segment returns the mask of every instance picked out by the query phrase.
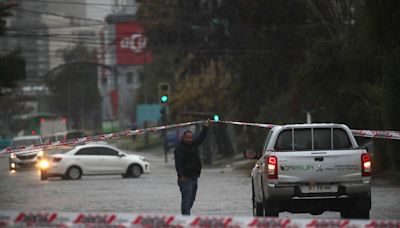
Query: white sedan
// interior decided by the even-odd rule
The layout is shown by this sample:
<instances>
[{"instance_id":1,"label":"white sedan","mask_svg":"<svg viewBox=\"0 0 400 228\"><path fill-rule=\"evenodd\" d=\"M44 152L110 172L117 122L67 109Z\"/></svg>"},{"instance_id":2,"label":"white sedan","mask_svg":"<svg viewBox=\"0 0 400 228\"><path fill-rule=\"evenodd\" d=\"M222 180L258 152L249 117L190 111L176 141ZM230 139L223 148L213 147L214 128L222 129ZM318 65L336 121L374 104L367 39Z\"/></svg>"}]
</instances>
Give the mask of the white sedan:
<instances>
[{"instance_id":1,"label":"white sedan","mask_svg":"<svg viewBox=\"0 0 400 228\"><path fill-rule=\"evenodd\" d=\"M46 180L50 177L60 177L63 179L80 179L82 175L121 175L124 177L131 177L138 178L141 174L150 172L150 166L149 162L145 157L131 154L127 154L109 145L96 143L92 143L90 144L80 145L73 147L58 149L56 153L46 153L39 163L39 167L41 172L41 180Z\"/></svg>"}]
</instances>

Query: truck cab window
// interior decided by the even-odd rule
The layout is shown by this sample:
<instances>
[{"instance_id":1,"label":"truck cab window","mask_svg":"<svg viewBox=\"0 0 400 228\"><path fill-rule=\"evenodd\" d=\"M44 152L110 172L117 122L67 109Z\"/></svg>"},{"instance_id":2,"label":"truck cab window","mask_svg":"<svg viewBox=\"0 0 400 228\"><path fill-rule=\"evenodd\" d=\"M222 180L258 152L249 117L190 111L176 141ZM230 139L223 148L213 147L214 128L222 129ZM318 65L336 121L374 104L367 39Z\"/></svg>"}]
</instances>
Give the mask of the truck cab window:
<instances>
[{"instance_id":1,"label":"truck cab window","mask_svg":"<svg viewBox=\"0 0 400 228\"><path fill-rule=\"evenodd\" d=\"M333 129L333 145L334 149L351 149L352 147L352 145L346 132L342 129Z\"/></svg>"},{"instance_id":2,"label":"truck cab window","mask_svg":"<svg viewBox=\"0 0 400 228\"><path fill-rule=\"evenodd\" d=\"M312 143L311 128L307 128L309 129L295 129L294 132L294 149L297 150L311 150L312 148Z\"/></svg>"},{"instance_id":3,"label":"truck cab window","mask_svg":"<svg viewBox=\"0 0 400 228\"><path fill-rule=\"evenodd\" d=\"M286 150L292 150L292 130L290 129L286 130L285 130L280 133L277 139L274 149L279 151Z\"/></svg>"},{"instance_id":4,"label":"truck cab window","mask_svg":"<svg viewBox=\"0 0 400 228\"><path fill-rule=\"evenodd\" d=\"M314 128L313 130L314 146L314 150L325 150L330 149L332 148L331 141L331 128Z\"/></svg>"}]
</instances>

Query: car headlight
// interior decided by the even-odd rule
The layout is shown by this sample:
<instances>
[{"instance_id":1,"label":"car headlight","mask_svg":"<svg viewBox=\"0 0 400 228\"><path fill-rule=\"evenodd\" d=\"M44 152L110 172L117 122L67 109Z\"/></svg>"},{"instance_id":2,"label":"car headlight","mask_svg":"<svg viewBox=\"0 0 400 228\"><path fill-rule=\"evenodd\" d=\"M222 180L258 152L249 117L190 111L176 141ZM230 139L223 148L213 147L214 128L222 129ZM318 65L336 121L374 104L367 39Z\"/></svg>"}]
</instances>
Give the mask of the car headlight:
<instances>
[{"instance_id":1,"label":"car headlight","mask_svg":"<svg viewBox=\"0 0 400 228\"><path fill-rule=\"evenodd\" d=\"M11 153L10 156L11 159L15 159L16 157L15 153Z\"/></svg>"},{"instance_id":2,"label":"car headlight","mask_svg":"<svg viewBox=\"0 0 400 228\"><path fill-rule=\"evenodd\" d=\"M38 165L39 167L39 168L43 170L44 169L48 169L49 165L50 165L48 161L46 160L41 160Z\"/></svg>"},{"instance_id":3,"label":"car headlight","mask_svg":"<svg viewBox=\"0 0 400 228\"><path fill-rule=\"evenodd\" d=\"M148 162L148 161L145 157L141 156L138 158L144 162Z\"/></svg>"}]
</instances>

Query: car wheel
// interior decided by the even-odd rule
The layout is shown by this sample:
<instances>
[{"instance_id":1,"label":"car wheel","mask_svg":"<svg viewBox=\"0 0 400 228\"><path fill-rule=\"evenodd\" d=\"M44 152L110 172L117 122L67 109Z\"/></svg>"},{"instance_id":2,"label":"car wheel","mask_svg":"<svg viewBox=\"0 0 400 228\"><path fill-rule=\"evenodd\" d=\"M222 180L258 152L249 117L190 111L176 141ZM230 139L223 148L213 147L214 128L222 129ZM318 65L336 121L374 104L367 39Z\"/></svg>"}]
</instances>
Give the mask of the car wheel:
<instances>
[{"instance_id":1,"label":"car wheel","mask_svg":"<svg viewBox=\"0 0 400 228\"><path fill-rule=\"evenodd\" d=\"M264 209L263 204L261 203L256 202L255 198L254 185L252 182L252 200L253 212L253 216L263 216L264 214L263 215Z\"/></svg>"},{"instance_id":2,"label":"car wheel","mask_svg":"<svg viewBox=\"0 0 400 228\"><path fill-rule=\"evenodd\" d=\"M264 216L264 208L262 203L259 203L254 200L253 201L253 216Z\"/></svg>"},{"instance_id":3,"label":"car wheel","mask_svg":"<svg viewBox=\"0 0 400 228\"><path fill-rule=\"evenodd\" d=\"M369 211L368 209L361 209L363 210L358 210L356 213L356 217L360 219L368 219L370 218Z\"/></svg>"},{"instance_id":4,"label":"car wheel","mask_svg":"<svg viewBox=\"0 0 400 228\"><path fill-rule=\"evenodd\" d=\"M127 176L135 178L140 177L141 173L142 175L142 170L140 166L136 164L132 165L130 165L127 171Z\"/></svg>"},{"instance_id":5,"label":"car wheel","mask_svg":"<svg viewBox=\"0 0 400 228\"><path fill-rule=\"evenodd\" d=\"M345 210L340 212L341 216L341 218L346 219L368 219L370 218L369 211L368 209L355 209L351 210Z\"/></svg>"},{"instance_id":6,"label":"car wheel","mask_svg":"<svg viewBox=\"0 0 400 228\"><path fill-rule=\"evenodd\" d=\"M367 197L357 198L353 199L347 203L345 208L340 212L341 214L341 218L360 219L369 219L370 215L369 216L369 211L371 207L371 197L369 196Z\"/></svg>"},{"instance_id":7,"label":"car wheel","mask_svg":"<svg viewBox=\"0 0 400 228\"><path fill-rule=\"evenodd\" d=\"M41 170L41 174L40 179L43 180L47 180L48 178L47 171L45 171Z\"/></svg>"},{"instance_id":8,"label":"car wheel","mask_svg":"<svg viewBox=\"0 0 400 228\"><path fill-rule=\"evenodd\" d=\"M71 167L67 170L66 175L69 179L76 180L81 178L82 172L80 168L76 166L73 166Z\"/></svg>"},{"instance_id":9,"label":"car wheel","mask_svg":"<svg viewBox=\"0 0 400 228\"><path fill-rule=\"evenodd\" d=\"M279 212L276 206L269 201L267 200L265 200L264 204L265 216L270 217L279 217Z\"/></svg>"}]
</instances>

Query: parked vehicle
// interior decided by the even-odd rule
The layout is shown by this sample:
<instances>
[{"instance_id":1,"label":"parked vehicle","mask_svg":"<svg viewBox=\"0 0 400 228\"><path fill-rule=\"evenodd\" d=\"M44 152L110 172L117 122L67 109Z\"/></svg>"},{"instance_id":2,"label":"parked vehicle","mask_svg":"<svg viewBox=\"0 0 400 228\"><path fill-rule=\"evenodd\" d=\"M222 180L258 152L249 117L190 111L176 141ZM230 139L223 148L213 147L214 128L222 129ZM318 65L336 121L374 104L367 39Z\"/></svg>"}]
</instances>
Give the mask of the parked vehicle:
<instances>
[{"instance_id":1,"label":"parked vehicle","mask_svg":"<svg viewBox=\"0 0 400 228\"><path fill-rule=\"evenodd\" d=\"M60 177L63 179L80 179L82 175L121 175L124 177L132 177L136 178L145 173L150 173L150 164L146 157L125 153L109 145L102 143L90 143L88 144L74 146L68 146L54 150L54 153L48 150L40 162L39 167L41 171L41 180L46 180L50 177Z\"/></svg>"},{"instance_id":2,"label":"parked vehicle","mask_svg":"<svg viewBox=\"0 0 400 228\"><path fill-rule=\"evenodd\" d=\"M354 137L347 126L339 124L296 124L292 125L276 126L270 130L262 153L258 154L250 150L245 152L245 158L258 159L251 173L252 181L252 190L253 212L255 216L278 216L279 212L286 211L294 213L310 213L314 215L321 214L325 211L339 211L342 218L369 218L369 212L371 208L371 160L368 151L359 147Z\"/></svg>"},{"instance_id":3,"label":"parked vehicle","mask_svg":"<svg viewBox=\"0 0 400 228\"><path fill-rule=\"evenodd\" d=\"M71 139L80 138L84 137L86 133L80 130L68 130L70 131L57 132L51 135L44 137L44 141L47 142L66 141Z\"/></svg>"},{"instance_id":4,"label":"parked vehicle","mask_svg":"<svg viewBox=\"0 0 400 228\"><path fill-rule=\"evenodd\" d=\"M43 151L39 149L40 150L27 151L29 152L10 153L9 162L9 169L11 170L15 170L20 167L27 166L32 166L36 164L38 160L38 156L39 158L43 153ZM32 135L28 136L22 136L13 138L10 147L13 148L26 147L35 144L40 144L42 143L42 139L40 136L36 135Z\"/></svg>"},{"instance_id":5,"label":"parked vehicle","mask_svg":"<svg viewBox=\"0 0 400 228\"><path fill-rule=\"evenodd\" d=\"M50 135L56 132L61 132L67 130L67 118L50 113L45 113L41 112L39 113L33 114L17 115L13 117L12 124L19 126L20 134L25 135L39 135L43 137Z\"/></svg>"}]
</instances>

